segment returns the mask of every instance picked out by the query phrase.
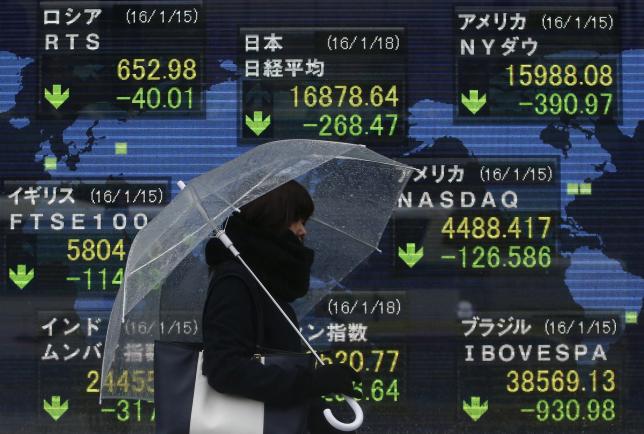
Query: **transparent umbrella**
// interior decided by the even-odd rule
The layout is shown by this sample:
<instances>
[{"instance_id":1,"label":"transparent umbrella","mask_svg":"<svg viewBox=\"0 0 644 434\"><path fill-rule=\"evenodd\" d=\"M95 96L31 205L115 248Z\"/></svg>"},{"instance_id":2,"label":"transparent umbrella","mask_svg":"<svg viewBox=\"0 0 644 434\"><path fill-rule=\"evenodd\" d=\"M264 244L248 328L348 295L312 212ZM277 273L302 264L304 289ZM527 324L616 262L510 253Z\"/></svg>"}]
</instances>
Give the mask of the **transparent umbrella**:
<instances>
[{"instance_id":1,"label":"transparent umbrella","mask_svg":"<svg viewBox=\"0 0 644 434\"><path fill-rule=\"evenodd\" d=\"M360 145L312 140L283 140L260 145L233 160L191 180L173 200L135 237L129 252L122 285L117 294L109 321L102 367L100 398L124 398L153 400L153 345L155 340L202 342L201 318L208 287L208 270L202 254L204 242L214 235L236 253L222 227L223 222L234 210L291 180L296 180L308 190L315 204L315 212L307 223L306 245L315 251L315 259L311 271L311 287L305 297L297 300L294 306L298 317L304 315L352 270L378 248L378 244L396 202L414 169L385 157ZM341 426L328 409L324 414L333 425ZM322 363L316 352L293 325L305 344ZM349 397L348 402L358 415L359 406Z\"/></svg>"}]
</instances>

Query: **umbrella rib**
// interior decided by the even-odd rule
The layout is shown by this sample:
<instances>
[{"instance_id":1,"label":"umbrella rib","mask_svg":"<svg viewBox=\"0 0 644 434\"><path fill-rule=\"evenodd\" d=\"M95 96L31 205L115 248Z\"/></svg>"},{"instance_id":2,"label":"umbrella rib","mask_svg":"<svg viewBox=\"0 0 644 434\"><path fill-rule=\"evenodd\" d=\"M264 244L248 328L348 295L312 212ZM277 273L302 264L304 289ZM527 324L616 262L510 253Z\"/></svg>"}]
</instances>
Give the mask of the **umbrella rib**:
<instances>
[{"instance_id":1,"label":"umbrella rib","mask_svg":"<svg viewBox=\"0 0 644 434\"><path fill-rule=\"evenodd\" d=\"M317 218L312 216L310 219L317 222L346 236L381 253L383 252L377 247L350 234L336 227L321 220Z\"/></svg>"},{"instance_id":2,"label":"umbrella rib","mask_svg":"<svg viewBox=\"0 0 644 434\"><path fill-rule=\"evenodd\" d=\"M420 171L419 169L401 163L395 164L397 163L392 163L380 161L371 160L343 155L337 156L332 159L341 159L361 161L382 165L387 165L409 170Z\"/></svg>"},{"instance_id":3,"label":"umbrella rib","mask_svg":"<svg viewBox=\"0 0 644 434\"><path fill-rule=\"evenodd\" d=\"M254 185L245 193L235 200L232 205L234 206L244 198L247 196L267 179L275 172L275 168L274 170L269 171L261 180Z\"/></svg>"},{"instance_id":4,"label":"umbrella rib","mask_svg":"<svg viewBox=\"0 0 644 434\"><path fill-rule=\"evenodd\" d=\"M250 189L231 204L224 200L229 205L224 210L211 219L206 214L204 217L206 223L185 237L173 246L158 255L154 258L148 261L131 272L127 274L130 276L158 259L184 242L185 240L201 230L224 213L231 208L238 209L236 204L249 194L258 186L273 174L274 170L272 170ZM193 202L200 202L193 193L190 196ZM189 193L192 193L191 189Z\"/></svg>"},{"instance_id":5,"label":"umbrella rib","mask_svg":"<svg viewBox=\"0 0 644 434\"><path fill-rule=\"evenodd\" d=\"M239 212L240 210L236 205L235 207L235 202L231 203L225 198L220 195L215 191L213 194L218 198L231 207L234 211Z\"/></svg>"},{"instance_id":6,"label":"umbrella rib","mask_svg":"<svg viewBox=\"0 0 644 434\"><path fill-rule=\"evenodd\" d=\"M211 221L208 221L201 226L196 230L192 232L185 237L174 245L139 267L127 274L129 276L135 273L166 254L180 245L187 239L203 229L204 227L209 225ZM232 207L228 206L221 212L213 218L211 220L214 220L231 208Z\"/></svg>"}]
</instances>

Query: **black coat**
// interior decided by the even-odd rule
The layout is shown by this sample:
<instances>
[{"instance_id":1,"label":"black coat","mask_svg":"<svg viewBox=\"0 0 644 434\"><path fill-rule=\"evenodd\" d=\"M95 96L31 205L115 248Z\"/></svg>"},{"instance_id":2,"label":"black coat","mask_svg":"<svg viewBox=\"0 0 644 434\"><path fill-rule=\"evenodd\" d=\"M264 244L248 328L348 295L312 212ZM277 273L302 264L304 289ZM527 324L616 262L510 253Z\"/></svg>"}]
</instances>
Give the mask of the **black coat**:
<instances>
[{"instance_id":1,"label":"black coat","mask_svg":"<svg viewBox=\"0 0 644 434\"><path fill-rule=\"evenodd\" d=\"M220 392L239 395L273 404L289 404L297 402L310 395L312 372L305 370L288 371L276 366L265 366L252 359L252 355L263 350L257 348L259 338L258 334L263 332L263 347L276 350L301 352L302 348L298 336L272 302L257 284L249 285L252 280L240 263L226 260L215 268L215 277L211 283L209 300L205 307L203 331L204 335L204 353L203 370L211 386ZM275 297L282 308L297 325L297 319L291 306L281 298ZM258 324L259 315L256 311L255 302L261 306L263 319L262 324Z\"/></svg>"},{"instance_id":2,"label":"black coat","mask_svg":"<svg viewBox=\"0 0 644 434\"><path fill-rule=\"evenodd\" d=\"M218 239L212 239L206 245L206 259L214 275L209 289L210 295L204 309L203 336L204 346L203 372L208 378L209 384L219 392L238 395L276 405L287 405L300 402L304 399L312 398L309 416L309 428L312 433L336 433L322 417L323 401L313 393L313 369L286 370L276 366L266 366L251 358L257 351L258 333L263 333L263 347L274 350L304 352L299 337L273 303L243 267L228 251ZM226 231L244 259L258 276L293 322L299 328L295 312L289 303L308 292L310 268L313 261L313 251L307 248L289 231L276 235L268 234L251 227L237 214L228 220ZM262 310L262 319L259 325L254 301L258 302Z\"/></svg>"}]
</instances>

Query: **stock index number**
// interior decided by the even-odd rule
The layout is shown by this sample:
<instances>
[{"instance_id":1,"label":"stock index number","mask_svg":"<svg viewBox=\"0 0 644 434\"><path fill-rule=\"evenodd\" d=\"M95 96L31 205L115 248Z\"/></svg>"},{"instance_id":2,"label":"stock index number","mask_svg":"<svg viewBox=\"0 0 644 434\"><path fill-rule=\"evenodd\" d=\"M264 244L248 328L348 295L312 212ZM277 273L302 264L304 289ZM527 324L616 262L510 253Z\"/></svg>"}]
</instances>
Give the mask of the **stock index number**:
<instances>
[{"instance_id":1,"label":"stock index number","mask_svg":"<svg viewBox=\"0 0 644 434\"><path fill-rule=\"evenodd\" d=\"M297 108L302 106L309 108L349 107L353 108L366 107L373 107L377 108L384 107L397 107L399 103L398 90L398 85L382 85L378 84L363 86L365 85L351 85L339 84L341 85L301 86L297 85L290 89L292 96L293 107Z\"/></svg>"},{"instance_id":2,"label":"stock index number","mask_svg":"<svg viewBox=\"0 0 644 434\"><path fill-rule=\"evenodd\" d=\"M167 60L156 58L131 58L121 58L117 64L116 69L118 80L125 81L131 80L140 81L181 80L191 81L197 79L197 61L193 58L186 58L182 59L176 58L171 58Z\"/></svg>"}]
</instances>

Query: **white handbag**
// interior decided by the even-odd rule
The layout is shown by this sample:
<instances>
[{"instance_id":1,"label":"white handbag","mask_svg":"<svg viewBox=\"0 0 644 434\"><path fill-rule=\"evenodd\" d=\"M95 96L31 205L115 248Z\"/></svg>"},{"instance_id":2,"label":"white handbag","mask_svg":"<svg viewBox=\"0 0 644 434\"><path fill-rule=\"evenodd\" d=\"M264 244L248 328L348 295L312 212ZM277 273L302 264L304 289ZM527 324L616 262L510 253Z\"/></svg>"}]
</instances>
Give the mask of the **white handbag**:
<instances>
[{"instance_id":1,"label":"white handbag","mask_svg":"<svg viewBox=\"0 0 644 434\"><path fill-rule=\"evenodd\" d=\"M219 393L208 384L206 376L202 374L203 350L199 352L197 364L190 422L189 434L210 434L217 433L240 434L264 434L264 403L260 401Z\"/></svg>"}]
</instances>

